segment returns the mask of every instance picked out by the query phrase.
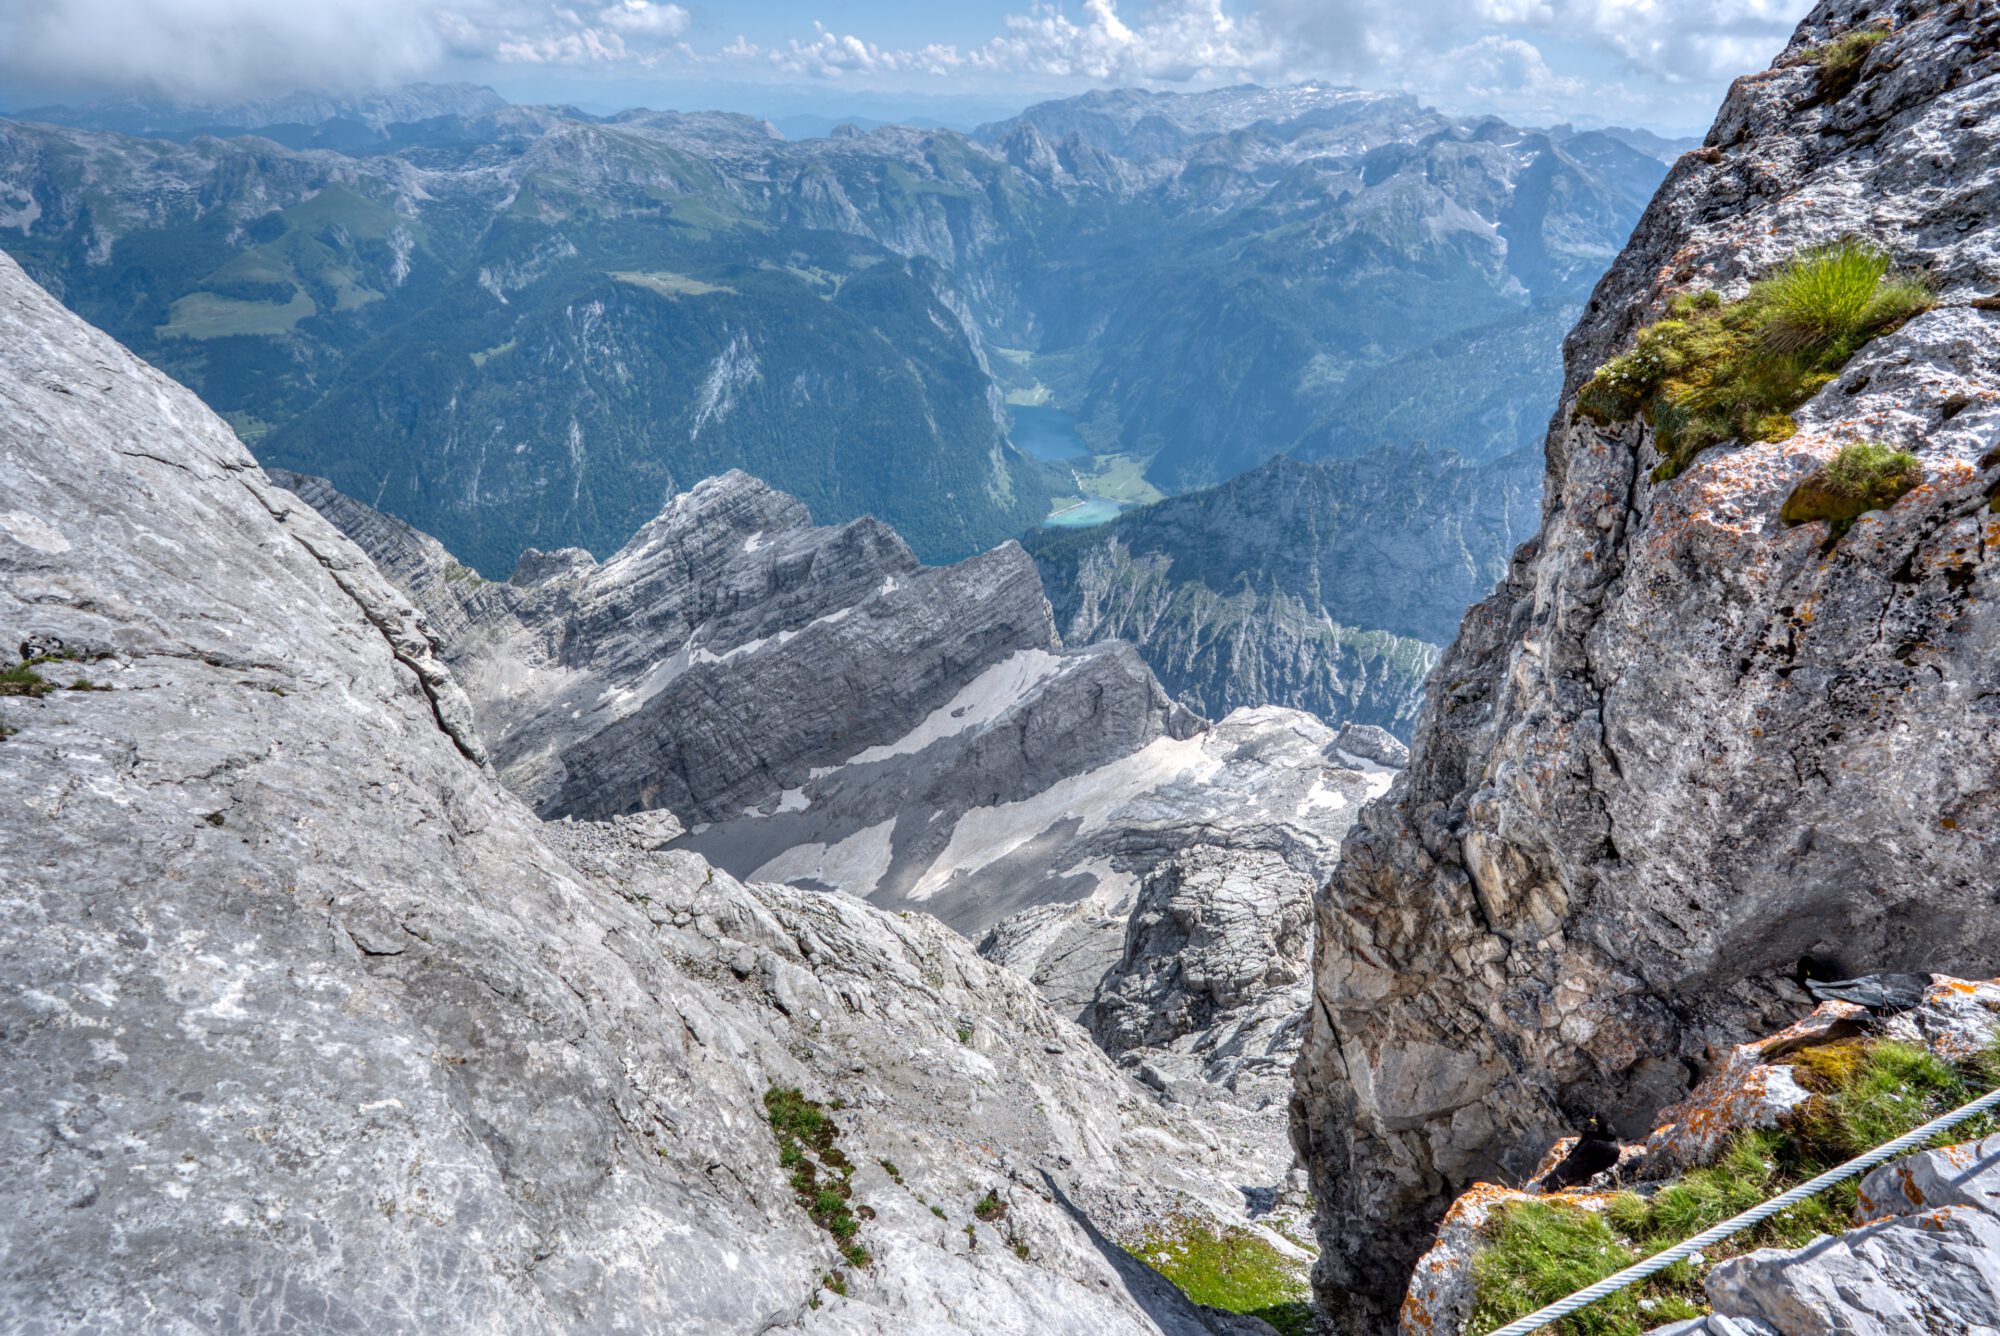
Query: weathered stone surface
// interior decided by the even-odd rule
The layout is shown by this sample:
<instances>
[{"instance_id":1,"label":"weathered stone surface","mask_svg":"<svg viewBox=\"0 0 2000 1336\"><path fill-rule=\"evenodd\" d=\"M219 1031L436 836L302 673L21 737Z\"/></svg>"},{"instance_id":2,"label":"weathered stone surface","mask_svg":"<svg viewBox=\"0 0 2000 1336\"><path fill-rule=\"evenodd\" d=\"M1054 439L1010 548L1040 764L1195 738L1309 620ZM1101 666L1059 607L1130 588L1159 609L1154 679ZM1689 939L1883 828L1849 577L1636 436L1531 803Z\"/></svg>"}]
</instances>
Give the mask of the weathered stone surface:
<instances>
[{"instance_id":1,"label":"weathered stone surface","mask_svg":"<svg viewBox=\"0 0 2000 1336\"><path fill-rule=\"evenodd\" d=\"M0 700L0 979L0 1150L14 1168L0 1187L0 1305L11 1331L728 1332L1205 1332L1210 1321L1108 1241L1166 1210L1241 1218L1228 1149L1118 1071L1082 1031L940 924L806 891L748 887L661 842L656 820L544 826L485 769L409 605L341 533L264 477L225 426L182 389L79 322L0 259L0 644L50 634L93 657L41 668L58 685L88 677L110 689ZM839 1259L788 1188L760 1101L773 1084L833 1102L873 1265L849 1271L846 1299L821 1288ZM972 1220L971 1205L991 1189L1010 1203L1001 1227Z\"/></svg>"},{"instance_id":2,"label":"weathered stone surface","mask_svg":"<svg viewBox=\"0 0 2000 1336\"><path fill-rule=\"evenodd\" d=\"M1652 430L1640 422L1607 432L1562 412L1550 430L1543 527L1440 664L1406 779L1357 821L1337 876L1320 901L1313 1030L1299 1069L1295 1134L1320 1202L1321 1299L1356 1332L1386 1326L1417 1250L1458 1182L1520 1174L1569 1118L1600 1108L1631 1136L1687 1091L1711 1047L1737 1043L1797 1004L1789 969L1805 953L1835 958L1847 973L1929 967L1986 976L2000 965L2000 915L1994 914L1990 846L2000 830L2000 599L1993 596L2000 520L1989 513L2000 427L2000 315L1975 305L2000 275L2000 28L1990 6L1828 2L1815 8L1776 67L1736 82L1703 151L1678 163L1566 345L1569 393L1682 288L1717 287L1730 296L1801 248L1852 234L1933 283L1939 306L1869 344L1800 412L1791 441L1707 450L1677 479L1654 483ZM1927 481L1832 544L1824 526L1784 527L1777 513L1793 482L1860 436L1911 449ZM1894 24L1844 98L1824 100L1800 52L1864 20Z\"/></svg>"},{"instance_id":3,"label":"weathered stone surface","mask_svg":"<svg viewBox=\"0 0 2000 1336\"><path fill-rule=\"evenodd\" d=\"M2000 1219L1969 1207L1945 1206L1910 1217L1885 1220L1792 1251L1760 1250L1716 1267L1706 1282L1712 1305L1727 1318L1752 1317L1769 1324L1784 1336L1911 1336L1915 1333L1981 1333L2000 1329Z\"/></svg>"},{"instance_id":4,"label":"weathered stone surface","mask_svg":"<svg viewBox=\"0 0 2000 1336\"><path fill-rule=\"evenodd\" d=\"M1170 701L1146 665L1123 642L1057 649L1035 569L1011 546L947 569L920 567L889 531L871 522L816 529L798 503L736 473L694 487L601 568L582 554L529 554L508 584L479 583L432 541L306 478L287 480L377 556L382 568L427 609L510 783L551 812L673 811L689 826L677 843L745 879L862 896L882 908L933 913L1038 986L1144 1082L1209 1120L1243 1155L1243 1181L1266 1200L1302 1205L1284 1125L1290 1068L1302 1036L1311 891L1326 880L1354 811L1389 784L1407 752L1379 727L1332 728L1286 709L1241 710L1211 726Z\"/></svg>"}]
</instances>

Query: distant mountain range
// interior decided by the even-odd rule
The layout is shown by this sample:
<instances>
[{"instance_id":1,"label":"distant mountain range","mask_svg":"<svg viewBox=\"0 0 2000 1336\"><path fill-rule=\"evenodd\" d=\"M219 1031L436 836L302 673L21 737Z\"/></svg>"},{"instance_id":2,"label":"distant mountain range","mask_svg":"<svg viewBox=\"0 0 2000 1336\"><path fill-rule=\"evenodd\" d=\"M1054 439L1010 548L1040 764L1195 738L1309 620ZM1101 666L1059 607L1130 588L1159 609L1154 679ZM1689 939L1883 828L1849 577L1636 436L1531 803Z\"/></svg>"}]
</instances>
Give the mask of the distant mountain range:
<instances>
[{"instance_id":1,"label":"distant mountain range","mask_svg":"<svg viewBox=\"0 0 2000 1336\"><path fill-rule=\"evenodd\" d=\"M1225 481L1281 452L1335 459L1421 442L1495 459L1532 440L1555 381L1559 332L1665 170L1650 145L1625 132L1538 131L1445 117L1403 98L1314 85L1193 94L1104 93L1047 104L973 133L884 126L789 142L766 122L735 115L509 106L484 88L422 86L359 100L308 96L210 109L119 103L0 120L0 245L75 309L194 387L270 462L329 476L343 490L426 528L487 574L504 574L523 544L613 552L677 489L737 466L804 500L823 524L877 514L928 560L957 559L1034 528L1053 507L1096 496L1108 507ZM1020 408L1062 409L1074 423L1076 458L1053 463L1018 450Z\"/></svg>"},{"instance_id":2,"label":"distant mountain range","mask_svg":"<svg viewBox=\"0 0 2000 1336\"><path fill-rule=\"evenodd\" d=\"M1216 719L1241 706L1275 704L1308 710L1327 718L1379 725L1406 737L1418 718L1426 676L1456 632L1462 610L1494 587L1514 550L1538 525L1542 462L1534 450L1476 464L1448 451L1382 449L1356 460L1305 462L1281 457L1213 489L1177 496L1084 531L1044 531L1029 540L1066 644L1130 640L1172 694L1199 714Z\"/></svg>"}]
</instances>

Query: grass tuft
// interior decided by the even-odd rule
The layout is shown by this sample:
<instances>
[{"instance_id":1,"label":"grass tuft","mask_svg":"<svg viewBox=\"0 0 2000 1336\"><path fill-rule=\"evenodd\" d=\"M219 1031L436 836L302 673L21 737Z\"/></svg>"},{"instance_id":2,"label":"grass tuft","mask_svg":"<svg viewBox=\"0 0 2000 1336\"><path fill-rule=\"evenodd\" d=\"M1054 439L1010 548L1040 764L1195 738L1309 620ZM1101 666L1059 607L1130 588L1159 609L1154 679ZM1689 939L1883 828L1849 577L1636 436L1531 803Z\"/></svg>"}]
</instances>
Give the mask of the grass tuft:
<instances>
[{"instance_id":1,"label":"grass tuft","mask_svg":"<svg viewBox=\"0 0 2000 1336\"><path fill-rule=\"evenodd\" d=\"M1489 1226L1486 1245L1472 1259L1477 1296L1467 1330L1485 1333L1562 1298L1637 1261L1639 1256L1600 1215L1561 1201L1520 1203L1499 1212ZM1638 1293L1628 1289L1595 1304L1559 1324L1556 1330L1576 1336L1628 1336L1639 1331Z\"/></svg>"},{"instance_id":2,"label":"grass tuft","mask_svg":"<svg viewBox=\"0 0 2000 1336\"><path fill-rule=\"evenodd\" d=\"M53 687L28 664L18 663L0 669L0 697L8 696L38 698L47 695Z\"/></svg>"},{"instance_id":3,"label":"grass tuft","mask_svg":"<svg viewBox=\"0 0 2000 1336\"><path fill-rule=\"evenodd\" d=\"M1149 1235L1131 1250L1134 1256L1175 1284L1194 1302L1261 1319L1285 1336L1310 1336L1314 1328L1303 1267L1254 1233L1238 1227L1219 1231L1201 1222L1177 1216L1162 1232Z\"/></svg>"},{"instance_id":4,"label":"grass tuft","mask_svg":"<svg viewBox=\"0 0 2000 1336\"><path fill-rule=\"evenodd\" d=\"M1958 1069L1919 1046L1857 1040L1814 1046L1786 1056L1797 1080L1814 1096L1786 1128L1748 1130L1733 1139L1715 1161L1646 1196L1620 1193L1601 1215L1561 1200L1521 1202L1496 1211L1472 1267L1478 1294L1468 1334L1485 1333L1681 1241L1906 1132L2000 1082L2000 1047ZM1665 1322L1702 1315L1705 1299L1694 1269L1682 1262L1636 1288L1594 1305L1552 1327L1565 1336L1632 1336ZM1848 1227L1856 1204L1856 1184L1850 1179L1707 1251L1710 1262L1762 1247L1795 1248ZM1981 1118L1939 1139L1937 1145L1977 1139L1991 1132L1994 1120Z\"/></svg>"},{"instance_id":5,"label":"grass tuft","mask_svg":"<svg viewBox=\"0 0 2000 1336\"><path fill-rule=\"evenodd\" d=\"M1803 61L1818 66L1819 92L1824 100L1835 101L1844 96L1858 83L1862 67L1875 46L1890 36L1889 28L1877 24L1851 30L1828 42L1804 52Z\"/></svg>"},{"instance_id":6,"label":"grass tuft","mask_svg":"<svg viewBox=\"0 0 2000 1336\"><path fill-rule=\"evenodd\" d=\"M1714 291L1676 296L1663 319L1641 330L1632 350L1604 363L1578 393L1578 413L1604 426L1642 416L1653 425L1662 460L1652 475L1657 482L1674 477L1702 450L1729 440L1780 441L1797 432L1791 412L1831 379L1860 346L1934 304L1922 280L1890 276L1887 255L1862 243L1849 241L1813 249L1792 258L1737 302L1726 303Z\"/></svg>"},{"instance_id":7,"label":"grass tuft","mask_svg":"<svg viewBox=\"0 0 2000 1336\"><path fill-rule=\"evenodd\" d=\"M779 1151L780 1165L790 1171L789 1181L796 1199L812 1220L832 1237L851 1266L867 1267L873 1259L869 1251L855 1240L861 1226L850 1204L854 1165L837 1147L838 1129L822 1106L795 1088L775 1087L766 1090L764 1103Z\"/></svg>"},{"instance_id":8,"label":"grass tuft","mask_svg":"<svg viewBox=\"0 0 2000 1336\"><path fill-rule=\"evenodd\" d=\"M1886 509L1922 482L1922 466L1914 455L1880 443L1861 441L1844 445L1830 461L1801 480L1782 506L1781 519L1790 526L1826 519L1838 535L1869 510Z\"/></svg>"}]
</instances>

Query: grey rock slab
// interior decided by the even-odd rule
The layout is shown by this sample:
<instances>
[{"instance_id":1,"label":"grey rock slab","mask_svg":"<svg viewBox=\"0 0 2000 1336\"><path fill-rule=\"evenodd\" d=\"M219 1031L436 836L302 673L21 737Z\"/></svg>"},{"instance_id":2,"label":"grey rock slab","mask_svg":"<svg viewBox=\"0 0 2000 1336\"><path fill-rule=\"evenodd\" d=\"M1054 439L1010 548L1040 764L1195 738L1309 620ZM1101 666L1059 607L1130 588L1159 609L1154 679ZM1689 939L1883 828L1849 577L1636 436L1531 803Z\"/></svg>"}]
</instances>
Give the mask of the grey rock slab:
<instances>
[{"instance_id":1,"label":"grey rock slab","mask_svg":"<svg viewBox=\"0 0 2000 1336\"><path fill-rule=\"evenodd\" d=\"M1759 1250L1716 1266L1705 1283L1712 1306L1732 1320L1740 1316L1761 1320L1786 1336L1907 1336L1911 1333L1986 1333L2000 1330L2000 1219L1974 1208L1946 1205L1915 1216L1894 1218L1817 1240L1798 1251Z\"/></svg>"},{"instance_id":2,"label":"grey rock slab","mask_svg":"<svg viewBox=\"0 0 2000 1336\"><path fill-rule=\"evenodd\" d=\"M225 426L181 388L63 310L8 260L0 266L0 641L49 634L101 658L44 665L50 681L109 687L0 701L0 979L0 1146L15 1169L0 1186L0 1306L12 1331L703 1332L846 1329L1199 1333L1208 1320L1178 1295L1135 1278L1111 1241L1168 1211L1240 1215L1229 1159L1212 1134L1121 1074L1079 1029L941 925L810 892L750 888L661 842L654 823L544 825L485 768L410 605L333 526L266 480ZM761 1107L772 1085L797 1085L834 1110L875 1264L851 1273L848 1300L811 1307L836 1251L794 1201ZM990 1189L1007 1195L1021 1259L1003 1232L962 1234L973 1202ZM943 1290L979 1295L979 1306L934 1307Z\"/></svg>"}]
</instances>

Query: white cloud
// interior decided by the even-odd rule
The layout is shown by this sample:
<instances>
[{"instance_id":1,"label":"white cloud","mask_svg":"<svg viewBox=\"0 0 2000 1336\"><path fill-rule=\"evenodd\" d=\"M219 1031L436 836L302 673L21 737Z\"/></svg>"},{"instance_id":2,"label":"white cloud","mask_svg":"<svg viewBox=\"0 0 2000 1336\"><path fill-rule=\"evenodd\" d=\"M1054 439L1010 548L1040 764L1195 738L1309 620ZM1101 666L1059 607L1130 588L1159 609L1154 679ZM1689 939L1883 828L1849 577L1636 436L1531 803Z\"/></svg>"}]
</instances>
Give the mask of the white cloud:
<instances>
[{"instance_id":1,"label":"white cloud","mask_svg":"<svg viewBox=\"0 0 2000 1336\"><path fill-rule=\"evenodd\" d=\"M619 0L599 11L599 18L605 25L622 32L641 33L660 38L678 37L687 30L690 23L689 11L677 4L658 4L643 0Z\"/></svg>"},{"instance_id":2,"label":"white cloud","mask_svg":"<svg viewBox=\"0 0 2000 1336\"><path fill-rule=\"evenodd\" d=\"M1111 84L1168 83L1283 76L1283 54L1253 16L1239 20L1227 13L1221 0L1163 0L1134 25L1118 13L1117 0L1084 0L1080 19L1073 19L1051 4L1031 3L1028 12L1006 17L1003 32L974 45L932 44L919 48L883 47L856 35L836 33L815 21L813 37L766 49L740 37L715 54L723 60L760 62L785 71L823 77L876 73L977 74L995 79L1026 78L1042 88L1049 81L1080 81Z\"/></svg>"},{"instance_id":3,"label":"white cloud","mask_svg":"<svg viewBox=\"0 0 2000 1336\"><path fill-rule=\"evenodd\" d=\"M1744 72L1768 62L1810 6L1810 0L1265 0L1261 12L1300 57L1338 65L1351 74L1377 67L1386 55L1411 74L1425 55L1463 48L1467 38L1482 29L1512 29L1498 35L1559 41L1613 56L1631 73L1668 83L1707 81Z\"/></svg>"},{"instance_id":4,"label":"white cloud","mask_svg":"<svg viewBox=\"0 0 2000 1336\"><path fill-rule=\"evenodd\" d=\"M1554 74L1539 48L1520 38L1489 35L1445 53L1441 62L1468 94L1479 100L1525 106L1540 104L1546 109L1577 104L1591 91L1586 80Z\"/></svg>"},{"instance_id":5,"label":"white cloud","mask_svg":"<svg viewBox=\"0 0 2000 1336\"><path fill-rule=\"evenodd\" d=\"M378 87L425 77L449 57L559 65L657 64L692 24L687 7L650 0L619 0L577 7L543 0L29 0L0 0L0 79L38 86L80 85L111 90L159 93L191 99L222 99L316 88Z\"/></svg>"},{"instance_id":6,"label":"white cloud","mask_svg":"<svg viewBox=\"0 0 2000 1336\"><path fill-rule=\"evenodd\" d=\"M692 5L649 0L0 0L0 78L31 85L157 91L192 97L226 97L310 87L380 86L432 74L446 59L617 70L681 67L779 81L796 76L902 90L925 84L1029 98L1108 85L1194 86L1320 78L1412 92L1456 110L1492 110L1519 117L1584 113L1693 122L1706 118L1729 78L1767 62L1811 0L1066 0L1026 0L992 32L953 42L885 44L869 33L813 24L811 32L695 46Z\"/></svg>"},{"instance_id":7,"label":"white cloud","mask_svg":"<svg viewBox=\"0 0 2000 1336\"><path fill-rule=\"evenodd\" d=\"M1154 6L1135 26L1117 12L1115 0L1085 0L1082 22L1073 21L1059 10L1042 4L1006 20L1007 32L968 52L968 63L981 68L1111 83L1184 82L1212 79L1234 79L1281 74L1285 56L1254 12L1238 19L1226 11L1221 0L1171 0Z\"/></svg>"},{"instance_id":8,"label":"white cloud","mask_svg":"<svg viewBox=\"0 0 2000 1336\"><path fill-rule=\"evenodd\" d=\"M318 87L385 84L418 77L432 69L445 54L446 43L429 7L404 0L345 0L341 3L273 3L263 0L12 0L0 5L0 78L45 86L70 84L194 97L234 97Z\"/></svg>"}]
</instances>

